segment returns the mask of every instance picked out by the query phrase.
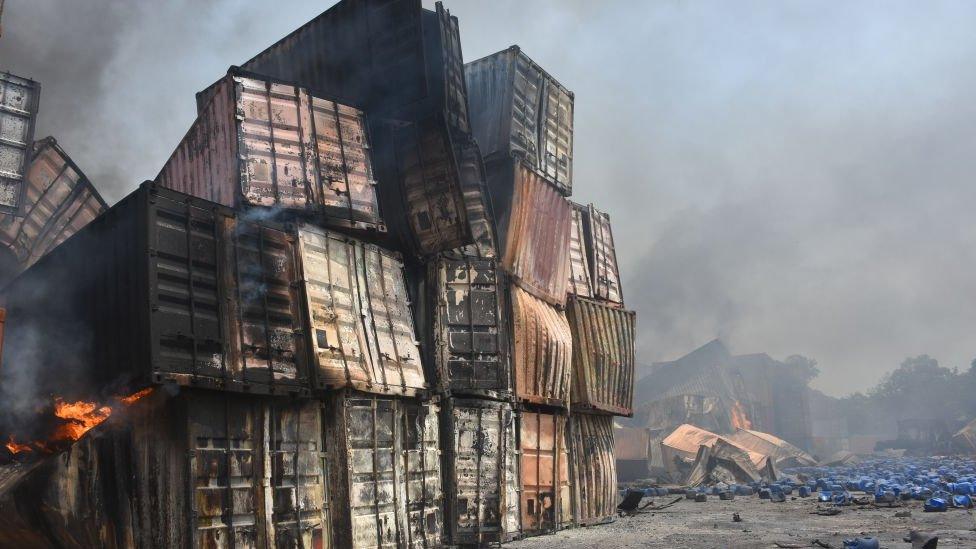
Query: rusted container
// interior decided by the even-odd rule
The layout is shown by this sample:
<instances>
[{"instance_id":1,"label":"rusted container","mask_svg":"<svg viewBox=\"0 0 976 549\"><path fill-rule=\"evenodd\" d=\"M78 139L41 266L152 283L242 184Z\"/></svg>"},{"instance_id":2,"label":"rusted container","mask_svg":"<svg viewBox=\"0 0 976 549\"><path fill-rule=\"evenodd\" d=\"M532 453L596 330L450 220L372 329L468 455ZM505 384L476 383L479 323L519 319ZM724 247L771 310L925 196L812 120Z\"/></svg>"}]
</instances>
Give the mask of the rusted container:
<instances>
[{"instance_id":1,"label":"rusted container","mask_svg":"<svg viewBox=\"0 0 976 549\"><path fill-rule=\"evenodd\" d=\"M515 284L510 287L513 325L513 365L516 395L523 402L555 406L565 408L569 407L573 341L569 324L564 313L536 298Z\"/></svg>"},{"instance_id":2,"label":"rusted container","mask_svg":"<svg viewBox=\"0 0 976 549\"><path fill-rule=\"evenodd\" d=\"M571 482L569 461L570 457L567 441L567 415L524 410L520 414L519 443L521 461L520 465L522 533L527 536L541 535L571 526L573 521Z\"/></svg>"},{"instance_id":3,"label":"rusted container","mask_svg":"<svg viewBox=\"0 0 976 549\"><path fill-rule=\"evenodd\" d=\"M342 547L330 544L330 512L323 466L323 450L320 403L186 390L174 398L161 391L116 414L63 453L34 462L0 467L19 470L0 490L0 547L272 547L277 548Z\"/></svg>"},{"instance_id":4,"label":"rusted container","mask_svg":"<svg viewBox=\"0 0 976 549\"><path fill-rule=\"evenodd\" d=\"M570 440L575 521L580 527L611 522L616 519L617 493L617 476L614 446L613 420L612 416L571 413Z\"/></svg>"},{"instance_id":5,"label":"rusted container","mask_svg":"<svg viewBox=\"0 0 976 549\"><path fill-rule=\"evenodd\" d=\"M107 209L107 205L90 181L53 138L49 137L33 143L32 160L25 179L22 215L0 214L0 240L15 254L20 270L27 268L40 258L86 225Z\"/></svg>"},{"instance_id":6,"label":"rusted container","mask_svg":"<svg viewBox=\"0 0 976 549\"><path fill-rule=\"evenodd\" d=\"M9 371L31 369L41 391L82 399L121 386L167 383L245 392L302 393L308 390L307 363L302 316L302 296L294 238L287 233L246 218L222 206L147 183L41 259L6 287L1 296L8 310L6 368L0 369L1 384Z\"/></svg>"},{"instance_id":7,"label":"rusted container","mask_svg":"<svg viewBox=\"0 0 976 549\"><path fill-rule=\"evenodd\" d=\"M591 270L591 278L594 290L593 297L620 305L624 303L616 254L611 228L609 215L598 210L591 204L587 209L585 217L585 233L586 237L588 260Z\"/></svg>"},{"instance_id":8,"label":"rusted container","mask_svg":"<svg viewBox=\"0 0 976 549\"><path fill-rule=\"evenodd\" d=\"M326 469L329 480L335 547L364 548L371 547L440 547L443 525L441 475L438 424L438 406L434 403L342 391L327 399L325 411Z\"/></svg>"},{"instance_id":9,"label":"rusted container","mask_svg":"<svg viewBox=\"0 0 976 549\"><path fill-rule=\"evenodd\" d=\"M557 306L564 307L570 276L570 244L573 216L573 206L531 168L511 157L487 163L488 184L501 250L502 265L522 287L537 297Z\"/></svg>"},{"instance_id":10,"label":"rusted container","mask_svg":"<svg viewBox=\"0 0 976 549\"><path fill-rule=\"evenodd\" d=\"M566 314L572 333L572 393L571 398L573 409L593 410L618 415L633 416L633 393L635 364L636 312L616 308L600 302L574 296L570 298Z\"/></svg>"},{"instance_id":11,"label":"rusted container","mask_svg":"<svg viewBox=\"0 0 976 549\"><path fill-rule=\"evenodd\" d=\"M211 99L156 178L159 185L235 208L262 206L304 215L332 226L381 231L386 230L379 213L367 125L364 113L353 107L314 95L304 88L233 69L214 86Z\"/></svg>"},{"instance_id":12,"label":"rusted container","mask_svg":"<svg viewBox=\"0 0 976 549\"><path fill-rule=\"evenodd\" d=\"M585 223L586 207L573 203L573 216L570 241L570 277L568 290L570 294L582 297L593 297L593 288L587 254L585 231Z\"/></svg>"},{"instance_id":13,"label":"rusted container","mask_svg":"<svg viewBox=\"0 0 976 549\"><path fill-rule=\"evenodd\" d=\"M498 156L506 157L513 153L523 156L527 164L542 174L568 197L572 192L573 122L574 95L529 58L517 45L508 49L466 64L465 68L472 132L488 160Z\"/></svg>"},{"instance_id":14,"label":"rusted container","mask_svg":"<svg viewBox=\"0 0 976 549\"><path fill-rule=\"evenodd\" d=\"M429 321L423 322L430 327L425 339L432 355L429 360L434 367L438 391L444 394L476 396L492 398L512 398L512 381L509 356L508 319L506 301L506 283L504 275L493 260L472 258L459 253L445 255L428 264L425 294L421 300L427 304Z\"/></svg>"},{"instance_id":15,"label":"rusted container","mask_svg":"<svg viewBox=\"0 0 976 549\"><path fill-rule=\"evenodd\" d=\"M427 387L401 260L398 255L373 245L363 243L343 235L306 225L299 229L298 234L303 282L310 333L311 356L315 372L315 387L319 389L353 388L370 392L405 395L413 395Z\"/></svg>"},{"instance_id":16,"label":"rusted container","mask_svg":"<svg viewBox=\"0 0 976 549\"><path fill-rule=\"evenodd\" d=\"M5 72L0 72L0 211L9 212L17 212L21 204L23 183L29 163L30 149L34 134L35 119L38 111L40 92L40 83Z\"/></svg>"},{"instance_id":17,"label":"rusted container","mask_svg":"<svg viewBox=\"0 0 976 549\"><path fill-rule=\"evenodd\" d=\"M519 536L520 531L519 482L516 414L509 403L489 400L448 398L443 403L441 429L445 452L444 462L445 498L445 529L447 543L456 546L472 546L483 547L490 544L509 542Z\"/></svg>"}]
</instances>

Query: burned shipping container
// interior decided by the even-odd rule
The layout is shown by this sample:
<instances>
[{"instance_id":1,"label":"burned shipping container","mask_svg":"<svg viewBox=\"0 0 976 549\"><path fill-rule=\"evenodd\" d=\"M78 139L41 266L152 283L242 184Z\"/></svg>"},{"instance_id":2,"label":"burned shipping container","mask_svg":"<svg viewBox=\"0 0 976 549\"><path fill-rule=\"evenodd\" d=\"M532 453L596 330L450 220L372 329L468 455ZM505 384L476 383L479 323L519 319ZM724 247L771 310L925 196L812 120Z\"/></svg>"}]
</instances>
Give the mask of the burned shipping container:
<instances>
[{"instance_id":1,"label":"burned shipping container","mask_svg":"<svg viewBox=\"0 0 976 549\"><path fill-rule=\"evenodd\" d=\"M17 213L21 204L24 180L30 160L30 150L34 135L34 128L39 105L40 83L5 72L0 72L0 212Z\"/></svg>"},{"instance_id":2,"label":"burned shipping container","mask_svg":"<svg viewBox=\"0 0 976 549\"><path fill-rule=\"evenodd\" d=\"M571 398L573 409L585 409L626 416L633 415L633 393L635 366L636 313L616 308L597 301L572 296L566 313L572 333L572 391Z\"/></svg>"},{"instance_id":3,"label":"burned shipping container","mask_svg":"<svg viewBox=\"0 0 976 549\"><path fill-rule=\"evenodd\" d=\"M570 419L570 454L573 474L572 481L574 501L574 518L577 525L586 526L614 521L616 516L617 496L617 478L614 448L613 420L611 416L573 413Z\"/></svg>"},{"instance_id":4,"label":"burned shipping container","mask_svg":"<svg viewBox=\"0 0 976 549\"><path fill-rule=\"evenodd\" d=\"M52 137L48 137L34 143L32 150L32 160L25 179L22 215L0 214L0 240L13 252L20 270L28 268L40 258L92 221L107 209L107 205L90 181Z\"/></svg>"},{"instance_id":5,"label":"burned shipping container","mask_svg":"<svg viewBox=\"0 0 976 549\"><path fill-rule=\"evenodd\" d=\"M370 145L365 114L356 108L314 95L304 88L231 69L228 75L215 84L208 103L202 108L196 121L155 179L159 185L235 208L261 206L308 216L332 226L385 231L378 207Z\"/></svg>"},{"instance_id":6,"label":"burned shipping container","mask_svg":"<svg viewBox=\"0 0 976 549\"><path fill-rule=\"evenodd\" d=\"M616 254L611 228L609 215L598 210L591 203L586 210L584 220L587 253L593 287L593 296L598 299L619 305L624 303Z\"/></svg>"},{"instance_id":7,"label":"burned shipping container","mask_svg":"<svg viewBox=\"0 0 976 549\"><path fill-rule=\"evenodd\" d=\"M529 536L545 534L571 526L573 521L571 484L569 460L570 456L567 444L567 416L563 414L525 410L520 413L519 443L520 458L522 534Z\"/></svg>"},{"instance_id":8,"label":"burned shipping container","mask_svg":"<svg viewBox=\"0 0 976 549\"><path fill-rule=\"evenodd\" d=\"M587 247L584 227L586 211L585 207L573 202L573 216L571 230L569 258L570 264L570 277L568 290L569 294L584 297L593 297L593 287L587 253Z\"/></svg>"},{"instance_id":9,"label":"burned shipping container","mask_svg":"<svg viewBox=\"0 0 976 549\"><path fill-rule=\"evenodd\" d=\"M512 356L516 396L523 402L569 408L573 344L572 334L564 313L536 298L516 285L510 287L512 309L513 335Z\"/></svg>"},{"instance_id":10,"label":"burned shipping container","mask_svg":"<svg viewBox=\"0 0 976 549\"><path fill-rule=\"evenodd\" d=\"M520 511L516 414L509 403L489 400L463 399L450 398L444 401L442 410L441 435L444 444L445 516L446 539L450 544L460 546L483 546L511 541L520 534Z\"/></svg>"},{"instance_id":11,"label":"burned shipping container","mask_svg":"<svg viewBox=\"0 0 976 549\"><path fill-rule=\"evenodd\" d=\"M523 157L525 162L548 179L567 197L572 193L573 121L574 95L534 62L516 45L508 49L466 64L465 68L472 132L488 161L513 154Z\"/></svg>"},{"instance_id":12,"label":"burned shipping container","mask_svg":"<svg viewBox=\"0 0 976 549\"><path fill-rule=\"evenodd\" d=\"M326 400L325 418L326 468L329 481L335 546L354 548L381 547L440 547L443 526L441 477L438 424L438 406L433 403L343 391Z\"/></svg>"}]
</instances>

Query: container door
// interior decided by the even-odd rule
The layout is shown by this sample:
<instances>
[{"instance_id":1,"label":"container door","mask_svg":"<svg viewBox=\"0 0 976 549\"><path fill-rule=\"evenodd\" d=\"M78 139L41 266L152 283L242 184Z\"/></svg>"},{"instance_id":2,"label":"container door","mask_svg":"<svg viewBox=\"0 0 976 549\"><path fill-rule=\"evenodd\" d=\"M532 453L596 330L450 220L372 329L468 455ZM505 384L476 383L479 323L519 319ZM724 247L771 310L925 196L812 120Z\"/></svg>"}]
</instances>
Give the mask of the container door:
<instances>
[{"instance_id":1,"label":"container door","mask_svg":"<svg viewBox=\"0 0 976 549\"><path fill-rule=\"evenodd\" d=\"M353 548L399 547L405 545L406 540L401 538L401 525L399 519L395 470L397 457L394 434L398 428L396 419L397 413L395 400L371 398L363 399L349 398L346 402L346 437L348 445L349 507L352 529L351 536Z\"/></svg>"},{"instance_id":2,"label":"container door","mask_svg":"<svg viewBox=\"0 0 976 549\"><path fill-rule=\"evenodd\" d=\"M543 88L543 76L538 68L524 54L520 52L515 55L515 67L511 131L511 142L512 150L524 152L526 162L537 169L539 165L539 122Z\"/></svg>"},{"instance_id":3,"label":"container door","mask_svg":"<svg viewBox=\"0 0 976 549\"><path fill-rule=\"evenodd\" d=\"M616 493L617 479L613 435L613 418L609 416L576 414L573 418L573 423L571 440L574 475L573 487L575 494L576 519L582 526L611 521L616 515L617 498Z\"/></svg>"},{"instance_id":4,"label":"container door","mask_svg":"<svg viewBox=\"0 0 976 549\"><path fill-rule=\"evenodd\" d=\"M439 436L437 420L438 410L436 405L397 401L400 407L399 420L400 454L402 458L398 475L398 488L403 490L401 500L405 503L403 508L406 527L403 533L405 537L400 546L422 548L440 546L441 532L443 523Z\"/></svg>"},{"instance_id":5,"label":"container door","mask_svg":"<svg viewBox=\"0 0 976 549\"><path fill-rule=\"evenodd\" d=\"M460 37L457 18L451 16L449 11L444 8L442 2L437 2L435 6L437 18L439 25L443 75L445 86L445 111L447 115L447 121L455 136L460 137L470 134L471 130L468 117L468 104Z\"/></svg>"},{"instance_id":6,"label":"container door","mask_svg":"<svg viewBox=\"0 0 976 549\"><path fill-rule=\"evenodd\" d=\"M568 92L548 77L544 77L544 89L542 96L544 101L543 112L544 117L539 129L540 133L540 145L539 150L541 171L567 196L571 194L572 188L573 120L573 99Z\"/></svg>"},{"instance_id":7,"label":"container door","mask_svg":"<svg viewBox=\"0 0 976 549\"><path fill-rule=\"evenodd\" d=\"M523 412L520 435L522 488L522 527L526 534L536 534L556 530L571 518L571 502L569 488L568 450L565 437L565 417L531 412Z\"/></svg>"},{"instance_id":8,"label":"container door","mask_svg":"<svg viewBox=\"0 0 976 549\"><path fill-rule=\"evenodd\" d=\"M29 162L29 149L32 142L40 88L36 83L7 73L0 73L0 211L15 212L20 206L23 182Z\"/></svg>"},{"instance_id":9,"label":"container door","mask_svg":"<svg viewBox=\"0 0 976 549\"><path fill-rule=\"evenodd\" d=\"M584 227L584 211L582 206L573 204L573 218L570 242L570 252L569 256L570 266L570 273L569 292L580 297L593 297L593 292L589 264L586 251Z\"/></svg>"},{"instance_id":10,"label":"container door","mask_svg":"<svg viewBox=\"0 0 976 549\"><path fill-rule=\"evenodd\" d=\"M590 204L587 216L589 235L589 248L588 253L590 254L592 274L596 297L610 302L622 304L623 300L616 254L611 228L609 215L598 210Z\"/></svg>"}]
</instances>

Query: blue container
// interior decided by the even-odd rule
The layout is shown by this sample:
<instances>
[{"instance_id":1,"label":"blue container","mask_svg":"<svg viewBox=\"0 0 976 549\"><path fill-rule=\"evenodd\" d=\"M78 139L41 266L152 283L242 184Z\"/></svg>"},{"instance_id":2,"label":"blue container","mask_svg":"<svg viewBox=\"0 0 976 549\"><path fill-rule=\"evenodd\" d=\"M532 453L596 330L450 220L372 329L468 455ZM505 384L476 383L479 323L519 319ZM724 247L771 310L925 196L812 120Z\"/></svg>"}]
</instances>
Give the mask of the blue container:
<instances>
[{"instance_id":1,"label":"blue container","mask_svg":"<svg viewBox=\"0 0 976 549\"><path fill-rule=\"evenodd\" d=\"M945 512L947 509L947 501L942 498L933 497L927 500L924 505L924 512Z\"/></svg>"},{"instance_id":2,"label":"blue container","mask_svg":"<svg viewBox=\"0 0 976 549\"><path fill-rule=\"evenodd\" d=\"M809 497L809 496L811 492L808 486L800 486L798 489L798 493L799 497L804 498Z\"/></svg>"},{"instance_id":3,"label":"blue container","mask_svg":"<svg viewBox=\"0 0 976 549\"><path fill-rule=\"evenodd\" d=\"M832 492L825 490L821 490L819 493L818 497L818 501L823 502L830 502L832 498Z\"/></svg>"},{"instance_id":4,"label":"blue container","mask_svg":"<svg viewBox=\"0 0 976 549\"><path fill-rule=\"evenodd\" d=\"M831 500L835 505L847 505L850 501L850 494L843 491L839 493L834 493Z\"/></svg>"},{"instance_id":5,"label":"blue container","mask_svg":"<svg viewBox=\"0 0 976 549\"><path fill-rule=\"evenodd\" d=\"M953 487L952 492L957 495L971 495L973 492L973 484L969 482L957 482Z\"/></svg>"},{"instance_id":6,"label":"blue container","mask_svg":"<svg viewBox=\"0 0 976 549\"><path fill-rule=\"evenodd\" d=\"M876 538L870 537L864 537L860 538L850 539L842 541L844 549L880 549L880 543Z\"/></svg>"},{"instance_id":7,"label":"blue container","mask_svg":"<svg viewBox=\"0 0 976 549\"><path fill-rule=\"evenodd\" d=\"M968 509L973 507L973 501L970 495L955 495L952 499L952 503L954 507L959 507Z\"/></svg>"}]
</instances>

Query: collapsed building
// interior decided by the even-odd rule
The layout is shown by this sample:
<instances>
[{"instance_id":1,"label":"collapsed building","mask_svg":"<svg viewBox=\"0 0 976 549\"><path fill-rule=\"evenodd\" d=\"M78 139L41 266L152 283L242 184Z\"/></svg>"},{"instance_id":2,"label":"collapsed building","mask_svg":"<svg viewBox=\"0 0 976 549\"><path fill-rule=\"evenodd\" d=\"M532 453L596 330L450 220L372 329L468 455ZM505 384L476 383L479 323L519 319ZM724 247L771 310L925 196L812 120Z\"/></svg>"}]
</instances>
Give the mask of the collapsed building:
<instances>
[{"instance_id":1,"label":"collapsed building","mask_svg":"<svg viewBox=\"0 0 976 549\"><path fill-rule=\"evenodd\" d=\"M0 236L11 251L11 280L0 292L6 315L0 389L12 404L0 421L0 545L75 547L423 547L482 545L612 520L617 502L613 417L633 414L636 314L625 307L608 213L572 202L574 94L516 46L464 65L458 21L439 3L430 11L417 0L344 0L197 93L197 118L158 174L110 209L54 140L32 140L36 96L19 95L11 114L30 121L11 143L16 170L3 171L1 201L11 216ZM40 87L12 76L3 81L27 91Z\"/></svg>"}]
</instances>

